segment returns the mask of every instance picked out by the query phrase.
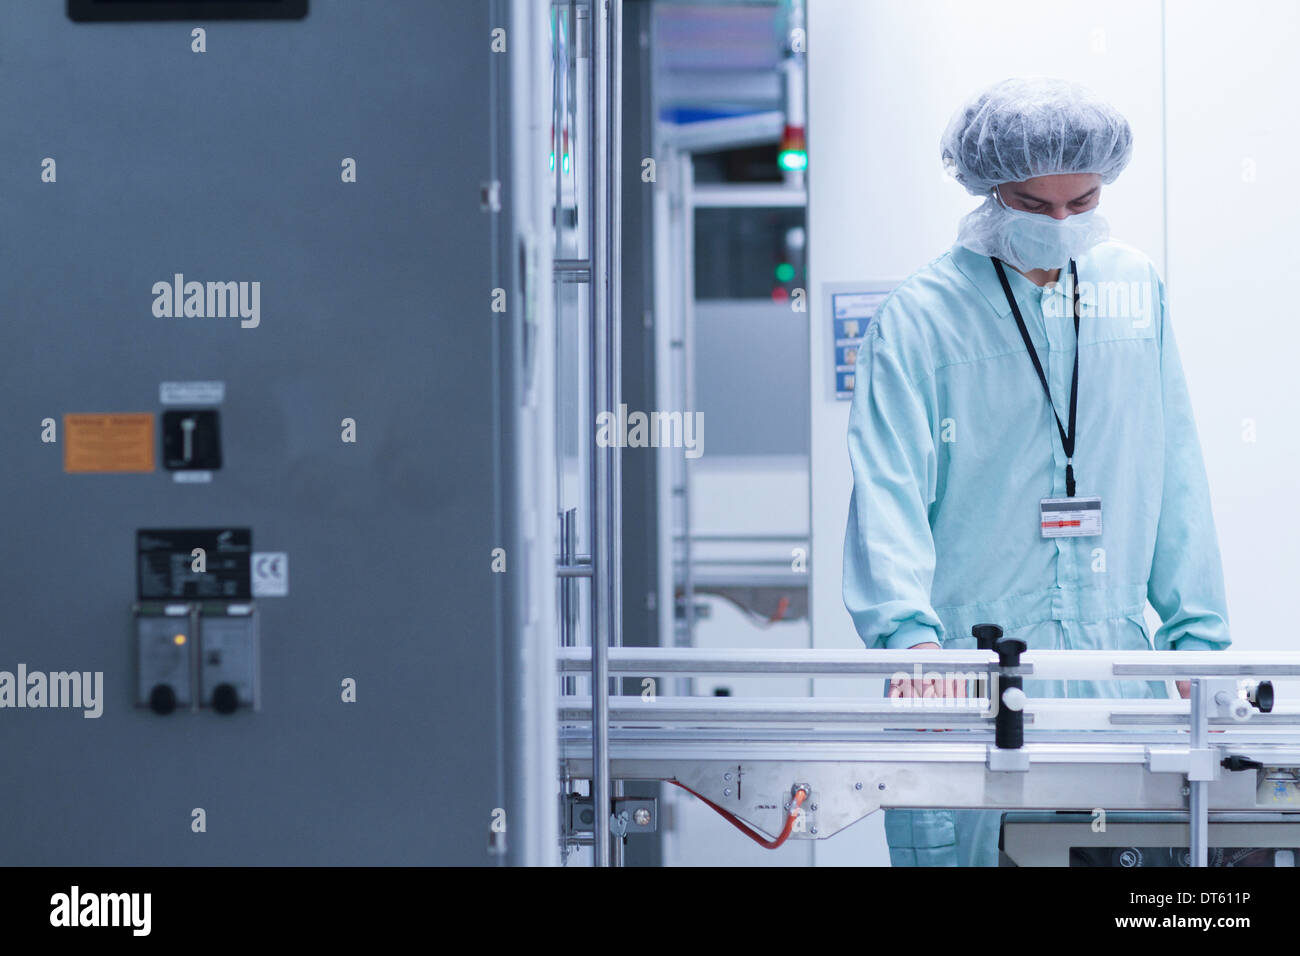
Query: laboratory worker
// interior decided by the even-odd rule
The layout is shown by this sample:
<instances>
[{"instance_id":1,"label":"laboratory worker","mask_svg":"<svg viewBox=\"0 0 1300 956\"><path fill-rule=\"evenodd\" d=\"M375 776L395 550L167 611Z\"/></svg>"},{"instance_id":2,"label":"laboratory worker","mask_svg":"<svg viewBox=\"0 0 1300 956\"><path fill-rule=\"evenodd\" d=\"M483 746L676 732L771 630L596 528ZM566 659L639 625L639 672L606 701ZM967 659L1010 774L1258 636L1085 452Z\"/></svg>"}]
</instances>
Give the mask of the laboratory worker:
<instances>
[{"instance_id":1,"label":"laboratory worker","mask_svg":"<svg viewBox=\"0 0 1300 956\"><path fill-rule=\"evenodd\" d=\"M848 440L854 483L845 540L843 594L857 631L868 648L975 648L972 626L993 623L1034 650L1211 650L1229 645L1224 584L1206 474L1162 278L1143 252L1112 239L1098 209L1103 189L1124 171L1134 146L1129 124L1119 112L1082 86L1054 78L1028 77L1001 81L956 112L941 140L941 158L953 178L984 201L961 221L955 245L896 286L867 325L857 361ZM886 810L885 827L892 865L998 865L1001 810ZM1163 682L1025 680L1029 697L1166 697ZM892 697L962 696L965 682L894 680L887 690ZM1148 600L1163 622L1151 635L1143 614Z\"/></svg>"}]
</instances>

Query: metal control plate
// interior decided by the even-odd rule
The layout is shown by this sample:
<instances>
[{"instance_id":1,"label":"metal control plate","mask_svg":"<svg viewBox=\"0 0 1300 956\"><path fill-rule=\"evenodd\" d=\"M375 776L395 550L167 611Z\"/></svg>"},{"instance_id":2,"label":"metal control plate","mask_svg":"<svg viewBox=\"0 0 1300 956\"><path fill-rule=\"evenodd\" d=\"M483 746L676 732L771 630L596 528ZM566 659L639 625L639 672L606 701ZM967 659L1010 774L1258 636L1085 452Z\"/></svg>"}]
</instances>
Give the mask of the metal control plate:
<instances>
[{"instance_id":1,"label":"metal control plate","mask_svg":"<svg viewBox=\"0 0 1300 956\"><path fill-rule=\"evenodd\" d=\"M200 642L199 647L200 703L202 707L224 712L239 708L259 709L258 682L259 658L256 610L246 605L247 613L203 613L199 619Z\"/></svg>"},{"instance_id":2,"label":"metal control plate","mask_svg":"<svg viewBox=\"0 0 1300 956\"><path fill-rule=\"evenodd\" d=\"M193 704L192 658L194 643L188 614L176 615L138 615L135 620L137 655L137 706L149 707L157 687L171 688L176 708L191 708Z\"/></svg>"}]
</instances>

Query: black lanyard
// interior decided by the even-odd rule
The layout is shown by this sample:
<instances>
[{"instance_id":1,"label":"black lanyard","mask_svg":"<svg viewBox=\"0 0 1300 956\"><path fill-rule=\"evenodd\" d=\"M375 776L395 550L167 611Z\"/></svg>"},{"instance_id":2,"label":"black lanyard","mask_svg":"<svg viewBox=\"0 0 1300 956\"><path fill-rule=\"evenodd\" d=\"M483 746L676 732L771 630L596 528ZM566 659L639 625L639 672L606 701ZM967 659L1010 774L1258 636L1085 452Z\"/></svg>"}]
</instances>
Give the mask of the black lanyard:
<instances>
[{"instance_id":1,"label":"black lanyard","mask_svg":"<svg viewBox=\"0 0 1300 956\"><path fill-rule=\"evenodd\" d=\"M1076 487L1072 463L1076 434L1076 423L1080 313L1077 268L1074 259L1069 260L1073 290L1073 310L1076 339L1070 398L1068 431L1063 427L1055 408L1044 371L1009 284L1002 262L996 256L992 258L1002 286L1056 422L1067 461L1066 468L1066 497L1074 497Z\"/></svg>"}]
</instances>

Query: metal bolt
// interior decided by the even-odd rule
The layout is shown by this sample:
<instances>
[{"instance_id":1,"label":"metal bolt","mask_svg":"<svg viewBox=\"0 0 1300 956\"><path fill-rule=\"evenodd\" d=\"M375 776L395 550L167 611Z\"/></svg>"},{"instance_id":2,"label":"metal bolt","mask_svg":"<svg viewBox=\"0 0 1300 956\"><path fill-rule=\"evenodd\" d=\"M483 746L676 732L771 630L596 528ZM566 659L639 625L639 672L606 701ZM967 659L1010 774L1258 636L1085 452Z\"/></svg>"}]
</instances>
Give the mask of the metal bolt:
<instances>
[{"instance_id":1,"label":"metal bolt","mask_svg":"<svg viewBox=\"0 0 1300 956\"><path fill-rule=\"evenodd\" d=\"M810 805L810 812L816 812L818 809L818 805L814 803Z\"/></svg>"},{"instance_id":2,"label":"metal bolt","mask_svg":"<svg viewBox=\"0 0 1300 956\"><path fill-rule=\"evenodd\" d=\"M814 826L809 829L810 834L815 835L818 833L817 828Z\"/></svg>"},{"instance_id":3,"label":"metal bolt","mask_svg":"<svg viewBox=\"0 0 1300 956\"><path fill-rule=\"evenodd\" d=\"M729 772L724 773L724 780L728 782L732 780L732 774Z\"/></svg>"},{"instance_id":4,"label":"metal bolt","mask_svg":"<svg viewBox=\"0 0 1300 956\"><path fill-rule=\"evenodd\" d=\"M863 784L860 782L856 782L854 786L855 786L855 790L859 791L863 789Z\"/></svg>"},{"instance_id":5,"label":"metal bolt","mask_svg":"<svg viewBox=\"0 0 1300 956\"><path fill-rule=\"evenodd\" d=\"M882 782L878 784L878 789L882 791L886 789L886 784Z\"/></svg>"},{"instance_id":6,"label":"metal bolt","mask_svg":"<svg viewBox=\"0 0 1300 956\"><path fill-rule=\"evenodd\" d=\"M723 789L723 795L729 797L733 791L728 787Z\"/></svg>"},{"instance_id":7,"label":"metal bolt","mask_svg":"<svg viewBox=\"0 0 1300 956\"><path fill-rule=\"evenodd\" d=\"M649 810L645 808L639 808L635 810L633 817L635 823L640 826L645 826L650 824L651 820L651 814Z\"/></svg>"}]
</instances>

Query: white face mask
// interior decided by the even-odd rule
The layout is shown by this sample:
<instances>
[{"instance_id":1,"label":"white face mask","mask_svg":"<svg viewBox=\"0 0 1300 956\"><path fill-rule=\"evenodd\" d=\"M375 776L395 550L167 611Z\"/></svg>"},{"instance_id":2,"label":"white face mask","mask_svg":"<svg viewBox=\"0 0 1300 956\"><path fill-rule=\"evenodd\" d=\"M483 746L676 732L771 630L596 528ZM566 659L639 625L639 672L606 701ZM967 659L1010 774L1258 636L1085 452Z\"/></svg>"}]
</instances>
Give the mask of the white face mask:
<instances>
[{"instance_id":1,"label":"white face mask","mask_svg":"<svg viewBox=\"0 0 1300 956\"><path fill-rule=\"evenodd\" d=\"M996 201L985 223L987 244L995 250L987 253L1002 259L1021 271L1032 269L1056 269L1072 258L1076 258L1109 236L1108 223L1096 214L1096 207L1058 220L1046 214L1013 209L1005 205L995 191Z\"/></svg>"}]
</instances>

